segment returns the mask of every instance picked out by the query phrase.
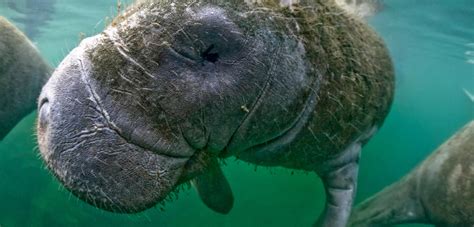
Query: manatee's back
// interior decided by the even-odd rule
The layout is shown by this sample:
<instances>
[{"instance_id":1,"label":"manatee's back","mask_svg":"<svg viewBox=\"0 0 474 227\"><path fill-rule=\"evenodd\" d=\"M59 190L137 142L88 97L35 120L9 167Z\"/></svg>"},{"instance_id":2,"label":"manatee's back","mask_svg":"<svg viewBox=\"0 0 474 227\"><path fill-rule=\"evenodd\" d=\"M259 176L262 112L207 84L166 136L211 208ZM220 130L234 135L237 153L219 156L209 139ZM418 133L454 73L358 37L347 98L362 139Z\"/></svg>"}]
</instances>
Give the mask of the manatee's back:
<instances>
[{"instance_id":1,"label":"manatee's back","mask_svg":"<svg viewBox=\"0 0 474 227\"><path fill-rule=\"evenodd\" d=\"M51 69L47 63L43 60L36 49L26 36L4 18L0 16L0 108L0 140L25 116L36 108L36 101L42 87L51 73Z\"/></svg>"}]
</instances>

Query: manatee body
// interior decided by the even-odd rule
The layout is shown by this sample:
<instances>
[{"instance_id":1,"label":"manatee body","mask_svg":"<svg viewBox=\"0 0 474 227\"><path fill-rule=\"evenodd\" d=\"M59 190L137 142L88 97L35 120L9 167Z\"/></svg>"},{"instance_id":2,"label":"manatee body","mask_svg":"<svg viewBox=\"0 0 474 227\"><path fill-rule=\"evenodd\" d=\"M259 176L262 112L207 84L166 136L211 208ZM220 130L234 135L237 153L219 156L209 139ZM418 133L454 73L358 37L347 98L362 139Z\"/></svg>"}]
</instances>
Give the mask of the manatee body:
<instances>
[{"instance_id":1,"label":"manatee body","mask_svg":"<svg viewBox=\"0 0 474 227\"><path fill-rule=\"evenodd\" d=\"M262 166L278 166L315 172L323 179L328 197L325 211L318 220L317 226L344 226L349 215L355 190L360 149L381 125L389 110L393 95L394 81L392 65L384 44L368 26L344 13L332 0L317 0L288 5L285 1L229 1L183 0L179 1L139 1L122 15L118 16L103 33L85 40L65 58L46 85L40 97L38 136L41 154L47 165L68 190L88 203L109 211L130 213L144 210L164 200L182 184L191 181L204 203L213 210L222 213L230 212L233 202L232 191L219 165L219 160L233 156L239 159Z\"/></svg>"},{"instance_id":2,"label":"manatee body","mask_svg":"<svg viewBox=\"0 0 474 227\"><path fill-rule=\"evenodd\" d=\"M411 172L399 181L389 186L374 196L363 202L354 209L351 218L351 226L386 226L404 223L420 223L433 224L437 226L474 226L474 121L471 121L443 144L423 162Z\"/></svg>"},{"instance_id":3,"label":"manatee body","mask_svg":"<svg viewBox=\"0 0 474 227\"><path fill-rule=\"evenodd\" d=\"M8 21L4 18L0 16L0 111L0 140L2 140L11 129L24 117L35 109L37 105L37 99L43 86L51 74L52 70L39 54L37 50L24 34Z\"/></svg>"}]
</instances>

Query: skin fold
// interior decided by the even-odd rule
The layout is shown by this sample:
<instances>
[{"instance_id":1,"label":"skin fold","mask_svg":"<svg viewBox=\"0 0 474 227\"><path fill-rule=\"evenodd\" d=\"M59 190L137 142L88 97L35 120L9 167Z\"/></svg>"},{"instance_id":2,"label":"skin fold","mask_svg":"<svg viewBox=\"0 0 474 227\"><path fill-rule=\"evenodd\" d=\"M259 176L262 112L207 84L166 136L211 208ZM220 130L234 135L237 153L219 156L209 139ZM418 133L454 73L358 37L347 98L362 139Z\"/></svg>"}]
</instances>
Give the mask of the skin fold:
<instances>
[{"instance_id":1,"label":"skin fold","mask_svg":"<svg viewBox=\"0 0 474 227\"><path fill-rule=\"evenodd\" d=\"M393 98L394 80L392 64L383 42L366 24L347 14L332 1L322 0L296 2L221 0L181 1L138 1L125 12L117 17L102 33L86 39L66 57L45 86L39 99L38 141L41 154L48 167L66 188L81 199L97 207L114 212L130 213L139 212L164 201L184 183L191 182L205 204L216 212L229 213L234 202L230 185L219 167L219 160L233 156L244 161L264 166L282 166L288 168L313 171L322 178L326 188L326 209L315 224L319 226L346 226L356 189L358 162L361 148L379 128L388 112Z\"/></svg>"},{"instance_id":2,"label":"skin fold","mask_svg":"<svg viewBox=\"0 0 474 227\"><path fill-rule=\"evenodd\" d=\"M0 16L0 104L0 142L7 134L19 121L36 108L37 104L37 99L43 86L51 75L52 69L40 55L38 51L25 35L7 20Z\"/></svg>"},{"instance_id":3,"label":"skin fold","mask_svg":"<svg viewBox=\"0 0 474 227\"><path fill-rule=\"evenodd\" d=\"M372 197L363 202L354 209L350 221L350 226L388 226L405 223L419 223L432 224L438 226L474 226L474 121L471 121L443 144L415 169L397 182L387 187Z\"/></svg>"}]
</instances>

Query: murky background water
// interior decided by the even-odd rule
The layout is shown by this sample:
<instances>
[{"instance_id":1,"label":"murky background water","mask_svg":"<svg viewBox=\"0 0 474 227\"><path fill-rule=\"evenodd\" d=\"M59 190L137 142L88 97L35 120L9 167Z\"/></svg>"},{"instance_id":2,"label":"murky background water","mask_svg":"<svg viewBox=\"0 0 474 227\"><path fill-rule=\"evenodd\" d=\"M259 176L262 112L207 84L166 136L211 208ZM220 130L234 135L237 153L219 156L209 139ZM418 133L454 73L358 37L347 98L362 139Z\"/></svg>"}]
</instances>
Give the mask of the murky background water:
<instances>
[{"instance_id":1,"label":"murky background water","mask_svg":"<svg viewBox=\"0 0 474 227\"><path fill-rule=\"evenodd\" d=\"M387 0L383 11L368 21L386 41L391 52L396 69L397 81L397 92L393 108L382 129L363 150L360 172L357 203L403 176L447 138L468 121L474 118L474 103L464 94L463 89L474 93L474 2L470 0ZM79 201L62 188L45 168L35 147L34 125L36 112L21 122L0 144L0 223L1 227L20 226L226 226L309 226L323 209L324 193L320 180L312 173L290 172L292 170L259 168L241 162L230 160L224 170L234 191L236 201L233 209L229 215L220 215L212 212L201 203L193 189L180 192L178 200L167 204L164 212L156 207L138 215L121 215L104 212ZM50 63L56 66L78 42L82 32L87 36L100 32L107 18L116 14L116 0L0 0L0 14L11 20L30 36Z\"/></svg>"}]
</instances>

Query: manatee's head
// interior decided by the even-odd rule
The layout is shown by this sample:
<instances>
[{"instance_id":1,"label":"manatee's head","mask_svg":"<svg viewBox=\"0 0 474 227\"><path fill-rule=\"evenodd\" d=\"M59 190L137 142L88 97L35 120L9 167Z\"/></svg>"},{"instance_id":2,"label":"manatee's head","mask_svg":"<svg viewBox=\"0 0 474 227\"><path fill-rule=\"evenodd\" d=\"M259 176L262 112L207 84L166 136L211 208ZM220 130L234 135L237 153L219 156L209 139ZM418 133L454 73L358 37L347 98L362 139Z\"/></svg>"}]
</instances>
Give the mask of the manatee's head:
<instances>
[{"instance_id":1,"label":"manatee's head","mask_svg":"<svg viewBox=\"0 0 474 227\"><path fill-rule=\"evenodd\" d=\"M68 190L83 200L98 207L115 212L139 212L161 202L179 185L206 171L209 160L245 152L271 142L275 143L299 121L314 80L307 63L305 48L299 36L299 25L295 19L278 10L267 8L256 10L241 4L207 4L193 1L193 3L167 4L146 4L134 8L115 20L103 33L85 40L65 58L43 90L39 102L38 138L41 154L47 165Z\"/></svg>"}]
</instances>

